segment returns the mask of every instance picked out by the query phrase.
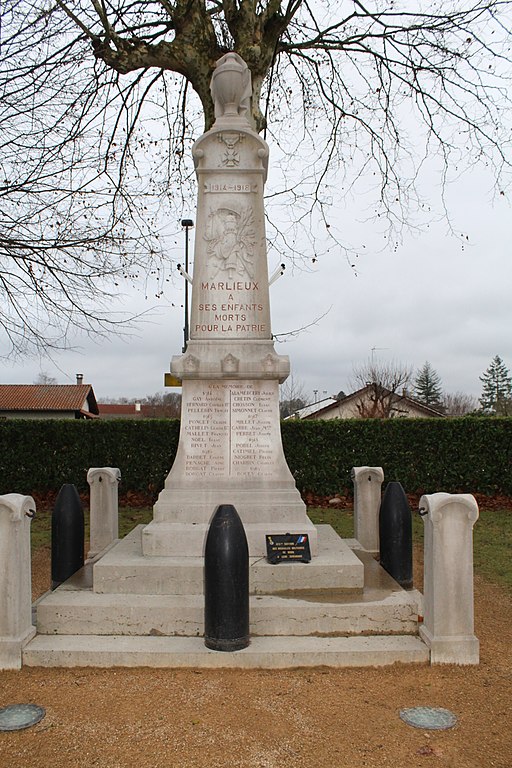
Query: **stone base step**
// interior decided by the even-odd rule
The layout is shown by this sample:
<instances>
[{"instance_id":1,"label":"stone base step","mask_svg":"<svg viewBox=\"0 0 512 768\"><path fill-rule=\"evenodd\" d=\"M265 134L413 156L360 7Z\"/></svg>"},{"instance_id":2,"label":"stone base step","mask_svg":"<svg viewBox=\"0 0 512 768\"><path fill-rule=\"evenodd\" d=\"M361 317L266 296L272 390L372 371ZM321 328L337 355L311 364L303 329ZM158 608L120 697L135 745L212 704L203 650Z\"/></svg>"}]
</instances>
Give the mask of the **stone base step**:
<instances>
[{"instance_id":1,"label":"stone base step","mask_svg":"<svg viewBox=\"0 0 512 768\"><path fill-rule=\"evenodd\" d=\"M220 652L206 649L203 638L161 637L139 637L84 635L53 636L37 635L23 650L23 664L27 666L55 667L145 667L176 668L180 667L209 668L262 668L266 669L321 666L342 667L381 666L397 663L428 663L430 650L418 637L409 636L329 637L254 637L247 648L234 652Z\"/></svg>"},{"instance_id":2,"label":"stone base step","mask_svg":"<svg viewBox=\"0 0 512 768\"><path fill-rule=\"evenodd\" d=\"M100 593L150 594L202 594L204 558L200 557L161 556L147 557L143 555L141 539L144 526L137 526L132 532L113 546L94 565L94 591ZM252 593L269 594L290 590L311 589L344 589L350 591L361 591L364 583L364 566L360 560L329 525L316 526L318 533L319 554L310 563L282 562L273 566L262 557L250 557L249 562L250 589Z\"/></svg>"},{"instance_id":3,"label":"stone base step","mask_svg":"<svg viewBox=\"0 0 512 768\"><path fill-rule=\"evenodd\" d=\"M61 634L68 635L83 634L144 636L153 635L178 636L202 636L204 629L204 599L202 595L146 595L98 594L91 591L72 591L59 589L46 595L37 604L37 633L52 635ZM250 596L250 635L306 635L417 634L419 593L402 591L382 592L368 590L363 599L352 599L344 593L322 592L285 596Z\"/></svg>"},{"instance_id":4,"label":"stone base step","mask_svg":"<svg viewBox=\"0 0 512 768\"><path fill-rule=\"evenodd\" d=\"M178 557L184 552L197 557L204 557L204 549L209 527L209 523L158 522L154 520L144 527L142 534L142 550L146 557ZM251 557L264 557L266 553L266 535L270 533L275 535L298 534L307 534L309 538L310 551L313 556L319 554L316 529L309 519L305 521L285 521L281 523L244 523L244 529Z\"/></svg>"}]
</instances>

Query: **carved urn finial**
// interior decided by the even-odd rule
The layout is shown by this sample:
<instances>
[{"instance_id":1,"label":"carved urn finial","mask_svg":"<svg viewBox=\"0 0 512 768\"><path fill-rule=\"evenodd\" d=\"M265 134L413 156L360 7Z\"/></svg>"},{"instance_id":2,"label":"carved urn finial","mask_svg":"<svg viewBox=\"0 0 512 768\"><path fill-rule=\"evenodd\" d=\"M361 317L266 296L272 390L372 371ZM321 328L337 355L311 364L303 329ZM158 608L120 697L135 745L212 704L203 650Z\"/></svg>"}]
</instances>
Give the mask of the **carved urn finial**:
<instances>
[{"instance_id":1,"label":"carved urn finial","mask_svg":"<svg viewBox=\"0 0 512 768\"><path fill-rule=\"evenodd\" d=\"M247 116L250 106L250 100L252 93L251 75L246 63L238 54L233 52L226 54L217 61L215 69L213 73L210 87L215 109L215 118L243 118L247 121Z\"/></svg>"}]
</instances>

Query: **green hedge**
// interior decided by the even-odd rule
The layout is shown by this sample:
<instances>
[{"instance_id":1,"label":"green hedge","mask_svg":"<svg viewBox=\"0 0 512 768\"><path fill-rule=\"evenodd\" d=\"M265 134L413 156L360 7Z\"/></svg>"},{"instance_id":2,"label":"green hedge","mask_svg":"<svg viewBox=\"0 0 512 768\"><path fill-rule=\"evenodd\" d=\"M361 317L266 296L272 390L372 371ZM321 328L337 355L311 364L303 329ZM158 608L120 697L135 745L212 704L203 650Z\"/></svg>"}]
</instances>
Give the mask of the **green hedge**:
<instances>
[{"instance_id":1,"label":"green hedge","mask_svg":"<svg viewBox=\"0 0 512 768\"><path fill-rule=\"evenodd\" d=\"M156 494L161 488L176 453L179 434L179 420L148 420L139 421L33 420L7 420L0 422L0 492L41 493L57 491L63 483L74 483L81 492L87 490L87 470L91 467L113 466L121 469L123 491L135 491Z\"/></svg>"},{"instance_id":2,"label":"green hedge","mask_svg":"<svg viewBox=\"0 0 512 768\"><path fill-rule=\"evenodd\" d=\"M288 421L282 423L283 442L287 459L300 491L324 495L352 490L350 471L353 466L383 466L386 480L399 480L409 493L444 491L512 495L512 418L468 418L460 419L419 419L327 421ZM113 466L122 469L122 490L157 494L173 461L179 438L179 420L104 421L4 420L0 422L0 493L41 493L57 491L64 482L74 483L80 490L87 491L86 472L91 466Z\"/></svg>"},{"instance_id":3,"label":"green hedge","mask_svg":"<svg viewBox=\"0 0 512 768\"><path fill-rule=\"evenodd\" d=\"M512 418L472 418L466 417L458 419L409 419L326 421L290 421L283 423L283 440L288 461L301 491L309 490L322 495L353 488L350 473L353 466L382 466L386 481L398 480L409 493L432 493L438 491L512 495Z\"/></svg>"}]
</instances>

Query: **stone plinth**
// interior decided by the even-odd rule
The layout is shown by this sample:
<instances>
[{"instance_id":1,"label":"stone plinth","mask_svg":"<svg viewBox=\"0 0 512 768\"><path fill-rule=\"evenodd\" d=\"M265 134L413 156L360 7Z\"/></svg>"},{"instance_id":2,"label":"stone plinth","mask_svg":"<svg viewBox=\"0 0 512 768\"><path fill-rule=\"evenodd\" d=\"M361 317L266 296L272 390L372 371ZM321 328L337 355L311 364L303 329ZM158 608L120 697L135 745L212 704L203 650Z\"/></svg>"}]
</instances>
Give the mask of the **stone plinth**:
<instances>
[{"instance_id":1,"label":"stone plinth","mask_svg":"<svg viewBox=\"0 0 512 768\"><path fill-rule=\"evenodd\" d=\"M141 527L139 526L104 555L94 566L94 592L99 593L152 594L203 594L204 560L201 556L163 556L147 557L142 554ZM295 590L341 590L347 593L362 592L365 570L361 561L344 541L340 539L330 526L316 526L320 553L309 563L299 563L287 560L274 565L261 557L250 557L250 594L264 595Z\"/></svg>"},{"instance_id":2,"label":"stone plinth","mask_svg":"<svg viewBox=\"0 0 512 768\"><path fill-rule=\"evenodd\" d=\"M384 478L383 470L379 467L361 466L363 467L353 467L351 474L354 486L354 535L364 549L374 554L379 553L379 513L381 501L381 489Z\"/></svg>"},{"instance_id":3,"label":"stone plinth","mask_svg":"<svg viewBox=\"0 0 512 768\"><path fill-rule=\"evenodd\" d=\"M176 459L154 509L154 518L143 533L143 551L146 556L202 555L208 522L219 504L234 504L244 524L251 556L265 555L265 534L308 533L313 556L317 552L316 529L311 524L284 457L280 432L279 405L279 385L289 374L289 358L276 354L271 335L269 290L263 198L268 159L268 147L246 120L248 97L250 93L250 74L241 58L230 53L219 61L212 82L217 121L194 145L193 152L198 182L198 196L191 306L190 337L184 354L172 358L171 373L182 380L181 432Z\"/></svg>"},{"instance_id":4,"label":"stone plinth","mask_svg":"<svg viewBox=\"0 0 512 768\"><path fill-rule=\"evenodd\" d=\"M30 522L35 512L35 504L33 498L17 494L8 494L0 497L0 669L20 669L23 646L35 635L35 629L32 625L31 596Z\"/></svg>"},{"instance_id":5,"label":"stone plinth","mask_svg":"<svg viewBox=\"0 0 512 768\"><path fill-rule=\"evenodd\" d=\"M104 467L102 468L90 468L87 474L87 480L90 487L90 549L88 555L89 560L93 558L119 537L118 526L118 490L121 474L119 468Z\"/></svg>"},{"instance_id":6,"label":"stone plinth","mask_svg":"<svg viewBox=\"0 0 512 768\"><path fill-rule=\"evenodd\" d=\"M316 554L316 530L305 515L305 508L284 458L280 433L278 380L238 380L228 379L217 381L184 381L180 440L175 462L154 509L153 523L146 527L143 537L143 554L155 556L188 554L192 556L202 556L207 526L218 504L233 504L243 521L252 555L265 555L265 533L309 533L312 552Z\"/></svg>"},{"instance_id":7,"label":"stone plinth","mask_svg":"<svg viewBox=\"0 0 512 768\"><path fill-rule=\"evenodd\" d=\"M420 508L424 513L424 621L420 629L420 636L431 649L431 663L479 664L479 643L474 634L473 551L473 527L478 517L478 506L473 496L468 494L451 495L444 492L423 496L420 501Z\"/></svg>"}]
</instances>

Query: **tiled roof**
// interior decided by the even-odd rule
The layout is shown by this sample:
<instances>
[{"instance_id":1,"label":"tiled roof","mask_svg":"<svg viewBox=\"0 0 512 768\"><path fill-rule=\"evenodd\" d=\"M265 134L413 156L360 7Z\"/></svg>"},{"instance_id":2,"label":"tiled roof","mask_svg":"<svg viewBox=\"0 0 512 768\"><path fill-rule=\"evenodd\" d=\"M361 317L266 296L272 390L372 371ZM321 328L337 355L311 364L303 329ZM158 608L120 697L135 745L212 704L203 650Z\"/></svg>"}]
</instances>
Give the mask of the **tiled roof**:
<instances>
[{"instance_id":1,"label":"tiled roof","mask_svg":"<svg viewBox=\"0 0 512 768\"><path fill-rule=\"evenodd\" d=\"M125 403L121 404L111 403L98 403L100 415L114 415L118 416L131 415L141 415L147 411L147 406L139 404L139 408L137 409L134 403Z\"/></svg>"},{"instance_id":2,"label":"tiled roof","mask_svg":"<svg viewBox=\"0 0 512 768\"><path fill-rule=\"evenodd\" d=\"M134 419L141 418L176 418L176 406L168 404L128 403L98 403L99 414L101 418L109 419L118 418Z\"/></svg>"},{"instance_id":3,"label":"tiled roof","mask_svg":"<svg viewBox=\"0 0 512 768\"><path fill-rule=\"evenodd\" d=\"M87 384L73 385L36 385L0 385L0 411L82 411L97 414L98 410L95 397L91 385Z\"/></svg>"}]
</instances>

